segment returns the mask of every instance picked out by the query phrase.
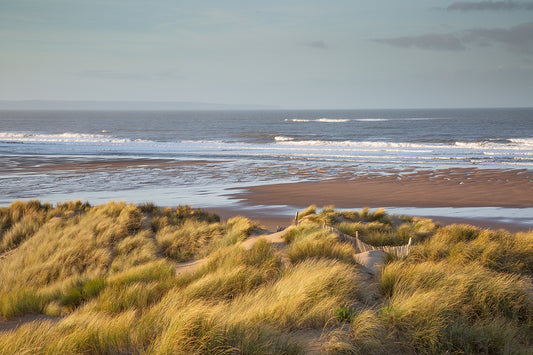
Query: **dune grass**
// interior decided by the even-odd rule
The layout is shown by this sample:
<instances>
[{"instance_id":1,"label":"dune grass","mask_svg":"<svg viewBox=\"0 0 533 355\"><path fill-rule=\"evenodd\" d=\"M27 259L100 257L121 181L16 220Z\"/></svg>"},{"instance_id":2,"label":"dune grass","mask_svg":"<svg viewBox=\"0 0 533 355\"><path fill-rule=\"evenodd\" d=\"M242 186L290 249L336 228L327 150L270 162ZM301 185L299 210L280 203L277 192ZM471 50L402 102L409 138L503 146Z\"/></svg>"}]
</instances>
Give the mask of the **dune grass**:
<instances>
[{"instance_id":1,"label":"dune grass","mask_svg":"<svg viewBox=\"0 0 533 355\"><path fill-rule=\"evenodd\" d=\"M332 206L325 206L319 211L316 206L312 205L299 214L299 223L311 222L316 225L326 225L334 227L343 233L354 237L358 236L360 240L366 243L377 247L382 246L395 246L407 244L410 239L417 241L423 240L434 233L438 226L429 219L409 217L405 216L390 216L385 209L381 208L371 211L370 208L364 208L359 211L343 210L345 211L338 211Z\"/></svg>"},{"instance_id":2,"label":"dune grass","mask_svg":"<svg viewBox=\"0 0 533 355\"><path fill-rule=\"evenodd\" d=\"M12 331L0 331L0 354L24 353L41 354L105 354L136 353L157 354L196 353L305 354L305 345L294 334L312 329L322 331L322 352L330 354L440 353L528 353L533 345L533 232L512 234L505 231L484 230L466 225L440 227L429 220L388 215L385 210L337 211L331 206L318 210L314 205L299 214L299 225L290 227L282 237L288 245L281 252L261 237L249 251L238 245L258 228L256 223L238 216L222 224L217 216L186 206L162 209L148 203L137 206L118 201L92 207L79 201L55 205L17 202L0 210L1 235L0 276L0 316L7 319L28 314L46 314L56 318L27 323ZM322 228L324 223L352 235L356 232L362 240L380 245L403 244L412 237L414 247L406 258L389 258L378 279L364 274L355 262L353 247L342 241L337 234ZM178 263L205 257L205 262L198 270L178 275L174 269Z\"/></svg>"},{"instance_id":3,"label":"dune grass","mask_svg":"<svg viewBox=\"0 0 533 355\"><path fill-rule=\"evenodd\" d=\"M291 226L285 233L283 237L285 241L289 243L289 247L287 253L289 258L293 263L311 258L328 258L354 264L355 262L354 256L355 252L353 246L339 241L336 234L320 229L312 225Z\"/></svg>"}]
</instances>

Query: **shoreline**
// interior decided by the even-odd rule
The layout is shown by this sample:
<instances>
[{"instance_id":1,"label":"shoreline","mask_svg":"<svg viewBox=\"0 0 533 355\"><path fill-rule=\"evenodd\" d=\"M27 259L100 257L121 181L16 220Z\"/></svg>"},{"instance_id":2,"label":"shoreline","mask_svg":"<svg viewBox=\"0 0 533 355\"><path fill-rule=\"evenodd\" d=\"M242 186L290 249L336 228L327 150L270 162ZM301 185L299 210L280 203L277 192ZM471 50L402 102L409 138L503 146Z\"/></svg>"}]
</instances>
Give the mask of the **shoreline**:
<instances>
[{"instance_id":1,"label":"shoreline","mask_svg":"<svg viewBox=\"0 0 533 355\"><path fill-rule=\"evenodd\" d=\"M386 208L391 213L425 217L446 225L452 223L466 223L485 228L502 228L512 231L527 231L533 228L533 212L533 170L521 169L453 168L432 170L411 168L405 169L362 170L355 167L343 167L338 169L312 168L294 171L288 168L260 166L240 173L251 178L260 173L271 178L270 182L285 181L269 184L261 180L243 182L229 181L230 187L210 184L210 178L219 183L231 178L235 171L231 161L219 160L188 160L149 158L87 158L73 157L63 160L54 157L42 158L29 157L23 161L0 169L0 173L37 174L52 174L60 177L62 181L81 178L84 184L62 195L53 190L48 194L37 194L32 197L21 197L26 200L34 198L52 202L81 199L93 204L104 203L112 199L134 203L151 202L159 206L186 204L219 214L223 218L240 215L259 221L271 231L291 223L296 212L313 204L319 207L331 205L341 209ZM104 184L120 182L114 190L79 191L79 188L96 187L95 180ZM184 179L184 185L172 183L169 179L177 174ZM199 178L206 179L205 185L198 186ZM97 175L103 172L116 175ZM498 215L498 208L502 208L502 215ZM475 208L485 208L477 213ZM144 176L140 182L134 179ZM129 188L122 190L127 184L131 184ZM402 212L402 207L409 212Z\"/></svg>"}]
</instances>

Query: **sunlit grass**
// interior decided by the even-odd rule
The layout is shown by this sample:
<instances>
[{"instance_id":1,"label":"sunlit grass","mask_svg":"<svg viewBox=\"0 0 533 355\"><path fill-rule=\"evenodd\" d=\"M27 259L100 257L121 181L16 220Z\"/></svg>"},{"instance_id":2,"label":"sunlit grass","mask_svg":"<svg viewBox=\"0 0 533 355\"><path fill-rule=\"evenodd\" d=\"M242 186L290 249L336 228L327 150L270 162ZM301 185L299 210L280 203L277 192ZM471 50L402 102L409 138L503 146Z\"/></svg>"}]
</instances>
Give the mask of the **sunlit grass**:
<instances>
[{"instance_id":1,"label":"sunlit grass","mask_svg":"<svg viewBox=\"0 0 533 355\"><path fill-rule=\"evenodd\" d=\"M426 219L389 215L383 210L339 211L331 206L319 210L314 205L299 214L299 224L289 228L282 237L287 245L274 247L261 237L248 251L239 244L257 230L257 224L243 217L236 217L223 224L215 215L186 206L163 209L149 203L138 206L119 201L92 207L80 201L53 205L31 202L16 202L0 211L0 317L9 319L24 315L45 314L54 318L26 323L14 330L0 333L0 353L63 354L77 353L98 354L138 353L154 354L199 353L298 354L304 352L305 344L293 337L295 333L318 329L322 335L322 352L330 354L437 353L528 353L533 345L533 306L532 293L533 261L533 232L512 234L505 231L485 230L466 225L441 227ZM408 257L388 258L379 277L367 274L356 265L354 247L334 228L374 245L402 245L412 238L412 248ZM196 270L177 274L176 268L182 261L204 260Z\"/></svg>"}]
</instances>

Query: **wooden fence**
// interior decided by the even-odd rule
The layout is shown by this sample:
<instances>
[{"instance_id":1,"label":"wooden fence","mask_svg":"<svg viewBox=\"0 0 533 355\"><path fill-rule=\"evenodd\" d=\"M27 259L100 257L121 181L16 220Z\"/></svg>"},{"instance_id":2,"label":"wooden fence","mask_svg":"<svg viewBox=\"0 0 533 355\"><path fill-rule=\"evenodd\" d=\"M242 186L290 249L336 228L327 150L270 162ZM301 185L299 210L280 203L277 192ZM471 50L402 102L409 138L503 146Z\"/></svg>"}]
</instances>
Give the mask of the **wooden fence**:
<instances>
[{"instance_id":1,"label":"wooden fence","mask_svg":"<svg viewBox=\"0 0 533 355\"><path fill-rule=\"evenodd\" d=\"M410 251L411 247L412 238L410 238L408 244L399 246L388 246L376 247L366 243L360 240L357 233L355 237L347 235L332 227L324 224L323 228L330 232L334 233L338 235L341 241L346 242L350 244L356 249L356 253L360 253L369 251L374 250L381 250L388 253L393 254L399 257L404 257L408 255Z\"/></svg>"}]
</instances>

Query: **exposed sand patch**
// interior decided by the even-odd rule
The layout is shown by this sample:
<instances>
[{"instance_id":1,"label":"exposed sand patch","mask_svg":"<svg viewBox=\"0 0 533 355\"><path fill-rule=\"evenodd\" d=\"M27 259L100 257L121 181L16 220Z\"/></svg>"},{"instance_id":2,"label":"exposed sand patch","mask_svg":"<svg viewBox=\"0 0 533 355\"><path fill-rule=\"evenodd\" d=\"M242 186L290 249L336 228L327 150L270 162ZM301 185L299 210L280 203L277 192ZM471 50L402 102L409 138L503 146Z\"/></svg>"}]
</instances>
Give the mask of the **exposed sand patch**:
<instances>
[{"instance_id":1,"label":"exposed sand patch","mask_svg":"<svg viewBox=\"0 0 533 355\"><path fill-rule=\"evenodd\" d=\"M258 235L254 235L249 237L244 241L241 244L242 247L247 250L250 250L260 238L262 238L269 243L270 243L278 250L284 247L286 244L282 237L285 232L285 230L270 234Z\"/></svg>"},{"instance_id":2,"label":"exposed sand patch","mask_svg":"<svg viewBox=\"0 0 533 355\"><path fill-rule=\"evenodd\" d=\"M303 349L305 354L313 355L317 355L322 354L321 348L326 339L323 335L323 329L308 329L304 330L301 330L291 333L291 339L301 345Z\"/></svg>"},{"instance_id":3,"label":"exposed sand patch","mask_svg":"<svg viewBox=\"0 0 533 355\"><path fill-rule=\"evenodd\" d=\"M175 268L176 272L177 275L194 272L201 268L206 262L208 258L201 258L203 259L194 260L186 262L181 263L177 263Z\"/></svg>"},{"instance_id":4,"label":"exposed sand patch","mask_svg":"<svg viewBox=\"0 0 533 355\"><path fill-rule=\"evenodd\" d=\"M376 276L380 274L383 264L384 266L386 253L381 250L372 250L364 252L355 254L355 259L357 263L361 265L364 270L369 273Z\"/></svg>"}]
</instances>

